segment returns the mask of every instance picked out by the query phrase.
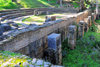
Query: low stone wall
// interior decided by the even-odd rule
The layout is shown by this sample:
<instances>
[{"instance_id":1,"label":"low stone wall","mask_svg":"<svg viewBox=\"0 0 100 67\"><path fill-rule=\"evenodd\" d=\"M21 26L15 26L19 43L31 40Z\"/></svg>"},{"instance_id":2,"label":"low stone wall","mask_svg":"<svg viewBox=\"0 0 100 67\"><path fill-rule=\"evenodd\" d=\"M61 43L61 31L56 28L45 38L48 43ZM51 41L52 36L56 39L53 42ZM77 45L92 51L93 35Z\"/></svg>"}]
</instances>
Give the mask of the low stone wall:
<instances>
[{"instance_id":1,"label":"low stone wall","mask_svg":"<svg viewBox=\"0 0 100 67\"><path fill-rule=\"evenodd\" d=\"M78 14L71 17L67 17L67 16L59 20L54 21L43 24L45 25L37 26L31 26L26 29L16 30L12 33L8 35L11 36L10 38L1 42L0 43L0 50L5 50L15 52L17 52L28 55L32 57L41 58L43 57L44 50L48 47L47 44L47 36L52 33L57 33L61 34L61 41L63 41L67 38L68 26L74 23L74 22L78 23L80 20L84 20L84 18L88 17L90 14L91 16L91 14L90 10L86 10L86 11L79 13Z\"/></svg>"}]
</instances>

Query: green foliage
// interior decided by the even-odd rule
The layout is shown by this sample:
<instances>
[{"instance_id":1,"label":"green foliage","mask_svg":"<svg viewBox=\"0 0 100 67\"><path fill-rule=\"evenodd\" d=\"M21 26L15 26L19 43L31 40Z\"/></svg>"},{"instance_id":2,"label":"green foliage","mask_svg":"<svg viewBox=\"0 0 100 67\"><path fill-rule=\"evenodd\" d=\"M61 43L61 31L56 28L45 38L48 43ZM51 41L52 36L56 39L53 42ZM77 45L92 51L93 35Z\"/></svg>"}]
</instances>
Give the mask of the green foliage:
<instances>
[{"instance_id":1,"label":"green foliage","mask_svg":"<svg viewBox=\"0 0 100 67\"><path fill-rule=\"evenodd\" d=\"M93 23L89 30L93 32L96 32L98 28L96 28L98 27L94 24Z\"/></svg>"},{"instance_id":2,"label":"green foliage","mask_svg":"<svg viewBox=\"0 0 100 67\"><path fill-rule=\"evenodd\" d=\"M67 55L63 56L63 65L66 67L85 67L83 66L90 67L99 67L100 65L99 63L95 61L95 59L90 58L92 57L91 53L94 52L93 49L93 48L96 44L96 42L99 42L95 40L97 39L92 40L91 41L90 36L92 36L93 32L92 35L90 31L89 33L86 33L84 37L85 38L83 38L79 40L77 40L77 44L76 49L72 50L71 50L67 47L67 43L66 40L63 44L63 48L62 46L64 52L66 52L66 54ZM94 56L92 56L96 58L98 57Z\"/></svg>"},{"instance_id":3,"label":"green foliage","mask_svg":"<svg viewBox=\"0 0 100 67\"><path fill-rule=\"evenodd\" d=\"M57 4L56 3L57 0L50 0L52 1L44 0L16 0L16 2L12 2L12 0L0 0L0 10L5 9L14 9L22 7L27 8L36 8L40 7L38 8L47 7L54 7L59 5Z\"/></svg>"},{"instance_id":4,"label":"green foliage","mask_svg":"<svg viewBox=\"0 0 100 67\"><path fill-rule=\"evenodd\" d=\"M7 1L3 0L0 0L0 9L13 9L18 8L17 4L14 2L11 1L13 0L5 0Z\"/></svg>"},{"instance_id":5,"label":"green foliage","mask_svg":"<svg viewBox=\"0 0 100 67\"><path fill-rule=\"evenodd\" d=\"M62 61L64 66L67 67L100 67L100 61L98 60L100 60L99 56L100 58L99 47L98 49L97 44L100 48L100 33L98 33L96 32L97 28L94 24L93 26L92 24L93 30L91 30L91 27L89 31L85 33L84 37L82 39L78 39L76 43L77 46L76 47L74 50L69 49L67 44L68 42L67 41L69 40L65 40L62 44L63 61L62 59Z\"/></svg>"},{"instance_id":6,"label":"green foliage","mask_svg":"<svg viewBox=\"0 0 100 67\"><path fill-rule=\"evenodd\" d=\"M78 2L73 1L73 3L72 3L75 8L81 7L80 6L80 4L76 3Z\"/></svg>"},{"instance_id":7,"label":"green foliage","mask_svg":"<svg viewBox=\"0 0 100 67\"><path fill-rule=\"evenodd\" d=\"M96 20L97 23L100 24L100 20Z\"/></svg>"}]
</instances>

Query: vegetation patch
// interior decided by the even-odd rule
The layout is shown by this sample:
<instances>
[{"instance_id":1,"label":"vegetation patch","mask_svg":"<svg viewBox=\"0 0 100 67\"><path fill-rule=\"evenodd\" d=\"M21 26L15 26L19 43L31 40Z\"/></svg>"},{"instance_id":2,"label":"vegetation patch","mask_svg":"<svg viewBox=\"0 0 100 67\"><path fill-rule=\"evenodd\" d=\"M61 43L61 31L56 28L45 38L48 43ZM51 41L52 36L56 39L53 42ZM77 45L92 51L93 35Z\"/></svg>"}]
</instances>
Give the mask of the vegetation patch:
<instances>
[{"instance_id":1,"label":"vegetation patch","mask_svg":"<svg viewBox=\"0 0 100 67\"><path fill-rule=\"evenodd\" d=\"M39 15L37 16L33 15L33 16L26 18L22 20L24 24L24 22L46 22L45 21L45 19L46 15ZM65 14L52 14L47 16L56 16L57 19L59 19L63 17L61 16ZM29 23L27 23L27 24L28 24Z\"/></svg>"},{"instance_id":2,"label":"vegetation patch","mask_svg":"<svg viewBox=\"0 0 100 67\"><path fill-rule=\"evenodd\" d=\"M58 0L50 0L52 1L44 0L15 0L13 3L12 0L0 0L0 10L9 9L10 9L23 8L21 7L26 8L36 8L40 7L38 8L49 7L54 7L58 5L57 3L56 5L56 1Z\"/></svg>"},{"instance_id":3,"label":"vegetation patch","mask_svg":"<svg viewBox=\"0 0 100 67\"><path fill-rule=\"evenodd\" d=\"M7 9L13 9L18 8L18 5L14 2L11 1L13 0L0 0L0 10Z\"/></svg>"},{"instance_id":4,"label":"vegetation patch","mask_svg":"<svg viewBox=\"0 0 100 67\"><path fill-rule=\"evenodd\" d=\"M100 24L100 20L96 20L97 23Z\"/></svg>"},{"instance_id":5,"label":"vegetation patch","mask_svg":"<svg viewBox=\"0 0 100 67\"><path fill-rule=\"evenodd\" d=\"M19 54L20 53L15 53L7 51L0 51L0 67L3 67L1 66L6 67L14 67L14 66L19 64L21 66L19 67L23 67L23 63L26 62L28 62L28 60L33 60L27 56Z\"/></svg>"},{"instance_id":6,"label":"vegetation patch","mask_svg":"<svg viewBox=\"0 0 100 67\"><path fill-rule=\"evenodd\" d=\"M35 15L32 16L22 20L23 22L27 21L30 22L34 22L32 21L37 22L44 22L45 20L45 15L37 16L33 16Z\"/></svg>"},{"instance_id":7,"label":"vegetation patch","mask_svg":"<svg viewBox=\"0 0 100 67\"><path fill-rule=\"evenodd\" d=\"M74 1L72 2L74 3L72 3L75 8L81 7L80 6L80 4Z\"/></svg>"},{"instance_id":8,"label":"vegetation patch","mask_svg":"<svg viewBox=\"0 0 100 67\"><path fill-rule=\"evenodd\" d=\"M63 51L62 49L63 57L63 61L62 61L64 66L67 67L100 67L100 57L99 59L100 55L99 51L100 49L99 50L100 47L100 33L96 32L97 28L95 25L92 25L93 29L89 28L91 29L89 31L85 33L84 37L82 39L78 39L76 43L77 46L76 47L74 50L69 49L67 45L67 40L66 40L62 43L63 45L62 47Z\"/></svg>"}]
</instances>

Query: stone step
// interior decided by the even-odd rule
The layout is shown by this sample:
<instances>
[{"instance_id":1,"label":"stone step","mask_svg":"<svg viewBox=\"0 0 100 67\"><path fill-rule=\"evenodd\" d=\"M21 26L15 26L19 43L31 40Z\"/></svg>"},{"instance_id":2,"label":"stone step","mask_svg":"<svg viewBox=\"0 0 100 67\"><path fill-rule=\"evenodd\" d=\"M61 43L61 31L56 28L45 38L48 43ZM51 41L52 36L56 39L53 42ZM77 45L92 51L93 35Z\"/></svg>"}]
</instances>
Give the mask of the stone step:
<instances>
[{"instance_id":1,"label":"stone step","mask_svg":"<svg viewBox=\"0 0 100 67\"><path fill-rule=\"evenodd\" d=\"M24 10L34 10L32 9L10 9L8 10L4 10L0 11L0 13L9 12L11 12L21 10L21 11Z\"/></svg>"},{"instance_id":2,"label":"stone step","mask_svg":"<svg viewBox=\"0 0 100 67\"><path fill-rule=\"evenodd\" d=\"M19 11L14 11L8 12L0 13L0 17L4 16L5 15L18 13L29 12L34 12L34 10L17 10Z\"/></svg>"},{"instance_id":3,"label":"stone step","mask_svg":"<svg viewBox=\"0 0 100 67\"><path fill-rule=\"evenodd\" d=\"M35 13L33 12L27 12L25 13L19 13L7 15L0 18L2 22L3 21L6 19L8 19L13 18L11 19L23 16L31 15Z\"/></svg>"}]
</instances>

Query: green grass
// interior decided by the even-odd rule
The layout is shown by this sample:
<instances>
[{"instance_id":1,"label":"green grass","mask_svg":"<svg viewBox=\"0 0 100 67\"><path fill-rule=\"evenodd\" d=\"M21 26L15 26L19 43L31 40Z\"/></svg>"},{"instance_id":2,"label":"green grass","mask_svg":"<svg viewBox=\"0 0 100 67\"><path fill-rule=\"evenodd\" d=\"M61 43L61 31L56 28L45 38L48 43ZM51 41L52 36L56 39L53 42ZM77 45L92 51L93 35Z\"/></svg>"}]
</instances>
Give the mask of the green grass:
<instances>
[{"instance_id":1,"label":"green grass","mask_svg":"<svg viewBox=\"0 0 100 67\"><path fill-rule=\"evenodd\" d=\"M97 23L100 24L100 20L96 20Z\"/></svg>"},{"instance_id":2,"label":"green grass","mask_svg":"<svg viewBox=\"0 0 100 67\"><path fill-rule=\"evenodd\" d=\"M45 15L39 15L37 16L33 15L33 16L26 18L22 20L23 22L23 23L28 21L29 22L35 22L33 21L38 22L45 22ZM47 15L50 16L56 16L57 19L63 18L61 16L65 14L60 14L54 13L56 14Z\"/></svg>"},{"instance_id":3,"label":"green grass","mask_svg":"<svg viewBox=\"0 0 100 67\"><path fill-rule=\"evenodd\" d=\"M68 40L66 40L62 43L63 45L62 46L63 52L62 50L63 54L63 65L66 67L100 67L100 57L99 59L100 55L99 50L96 46L98 45L100 48L100 33L97 33L96 30L96 26L93 25L92 27L94 27L95 31L93 29L92 32L90 27L90 30L86 33L85 33L84 37L82 39L78 39L76 43L77 46L76 47L74 50L70 50L67 45L68 41L67 43ZM92 41L90 38L90 36L93 36L94 38Z\"/></svg>"},{"instance_id":4,"label":"green grass","mask_svg":"<svg viewBox=\"0 0 100 67\"><path fill-rule=\"evenodd\" d=\"M28 60L33 60L31 58L24 56L20 55L22 54L16 53L15 53L7 51L0 51L0 67L4 64L6 64L8 62L10 63L5 66L6 67L14 67L16 64L21 63L20 66L21 67L23 67L23 63L26 62L28 62ZM10 60L12 61L9 61Z\"/></svg>"},{"instance_id":5,"label":"green grass","mask_svg":"<svg viewBox=\"0 0 100 67\"><path fill-rule=\"evenodd\" d=\"M23 7L24 8L36 8L40 7L38 8L47 7L54 7L58 4L56 4L56 0L49 1L47 0L17 0L17 2L12 2L12 0L0 0L0 10L7 9L14 9ZM53 5L52 6L52 4L53 4Z\"/></svg>"},{"instance_id":6,"label":"green grass","mask_svg":"<svg viewBox=\"0 0 100 67\"><path fill-rule=\"evenodd\" d=\"M35 21L36 22L44 22L45 20L45 15L35 16L34 15L32 16L22 20L24 23L26 21L31 22Z\"/></svg>"}]
</instances>

